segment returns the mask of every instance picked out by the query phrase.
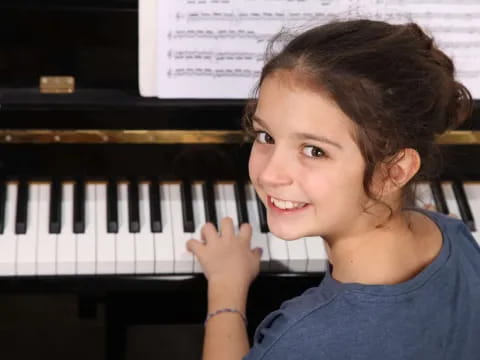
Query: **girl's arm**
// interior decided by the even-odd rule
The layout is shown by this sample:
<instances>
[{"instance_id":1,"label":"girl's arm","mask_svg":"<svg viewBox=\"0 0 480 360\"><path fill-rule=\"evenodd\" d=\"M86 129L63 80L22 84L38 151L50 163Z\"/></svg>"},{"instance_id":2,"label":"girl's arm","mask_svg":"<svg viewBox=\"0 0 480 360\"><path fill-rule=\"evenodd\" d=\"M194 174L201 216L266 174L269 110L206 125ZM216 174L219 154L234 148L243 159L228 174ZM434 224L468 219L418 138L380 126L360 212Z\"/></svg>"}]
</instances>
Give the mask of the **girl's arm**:
<instances>
[{"instance_id":1,"label":"girl's arm","mask_svg":"<svg viewBox=\"0 0 480 360\"><path fill-rule=\"evenodd\" d=\"M250 249L251 235L251 228L249 224L243 224L236 236L231 218L223 218L221 224L221 236L213 224L207 223L202 229L202 242L195 240L190 240L187 244L187 248L197 256L208 282L208 314L224 309L234 309L244 314L246 310L246 302L249 286L258 273L261 253L260 249ZM232 359L241 359L249 350L249 345L245 322L241 315L235 312L222 312L208 319L206 324L203 353L203 360Z\"/></svg>"}]
</instances>

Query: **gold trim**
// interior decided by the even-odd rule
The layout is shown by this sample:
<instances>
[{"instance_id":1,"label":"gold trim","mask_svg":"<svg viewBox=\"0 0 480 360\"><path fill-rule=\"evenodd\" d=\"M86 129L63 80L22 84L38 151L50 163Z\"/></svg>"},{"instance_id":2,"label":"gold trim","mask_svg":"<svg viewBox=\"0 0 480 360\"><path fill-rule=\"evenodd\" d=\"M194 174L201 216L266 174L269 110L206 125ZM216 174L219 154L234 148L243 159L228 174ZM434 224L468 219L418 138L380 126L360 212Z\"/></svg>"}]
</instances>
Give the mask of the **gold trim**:
<instances>
[{"instance_id":1,"label":"gold trim","mask_svg":"<svg viewBox=\"0 0 480 360\"><path fill-rule=\"evenodd\" d=\"M249 140L242 131L238 130L223 131L223 130L140 130L46 130L28 129L26 130L0 130L0 143L10 143L15 144L22 143L41 144L56 143L71 144L75 143L82 144L92 144L109 143L118 144L122 143L139 144L164 144L187 143L209 143L213 144L226 143L241 143Z\"/></svg>"},{"instance_id":2,"label":"gold trim","mask_svg":"<svg viewBox=\"0 0 480 360\"><path fill-rule=\"evenodd\" d=\"M241 143L250 141L249 137L241 130L97 130L93 129L85 130L49 130L27 129L23 130L0 130L0 143L7 144L19 144L23 143L38 144L49 144L53 143L70 144L173 144L179 143L202 144ZM437 138L438 144L453 145L480 145L480 131L451 131Z\"/></svg>"}]
</instances>

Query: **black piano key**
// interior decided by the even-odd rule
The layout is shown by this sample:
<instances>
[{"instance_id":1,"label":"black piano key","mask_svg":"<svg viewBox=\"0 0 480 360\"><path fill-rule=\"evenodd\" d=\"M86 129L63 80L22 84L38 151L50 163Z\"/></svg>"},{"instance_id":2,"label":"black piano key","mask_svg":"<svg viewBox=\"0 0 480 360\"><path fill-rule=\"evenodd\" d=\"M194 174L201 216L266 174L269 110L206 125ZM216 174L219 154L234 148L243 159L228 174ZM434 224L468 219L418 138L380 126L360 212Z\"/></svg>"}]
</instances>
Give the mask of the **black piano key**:
<instances>
[{"instance_id":1,"label":"black piano key","mask_svg":"<svg viewBox=\"0 0 480 360\"><path fill-rule=\"evenodd\" d=\"M215 203L215 199L214 186L211 181L206 181L202 186L204 203L205 215L206 222L212 223L218 229L217 218Z\"/></svg>"},{"instance_id":2,"label":"black piano key","mask_svg":"<svg viewBox=\"0 0 480 360\"><path fill-rule=\"evenodd\" d=\"M256 198L258 209L259 217L260 229L262 233L268 233L269 231L268 225L267 221L266 210L262 202L256 194Z\"/></svg>"},{"instance_id":3,"label":"black piano key","mask_svg":"<svg viewBox=\"0 0 480 360\"><path fill-rule=\"evenodd\" d=\"M118 192L117 188L118 188L116 181L112 180L109 180L107 186L107 233L118 233Z\"/></svg>"},{"instance_id":4,"label":"black piano key","mask_svg":"<svg viewBox=\"0 0 480 360\"><path fill-rule=\"evenodd\" d=\"M5 226L5 217L6 197L6 183L1 181L0 186L0 234L3 234Z\"/></svg>"},{"instance_id":5,"label":"black piano key","mask_svg":"<svg viewBox=\"0 0 480 360\"><path fill-rule=\"evenodd\" d=\"M17 234L25 234L27 229L27 221L29 193L29 184L24 181L20 181L18 185L17 204L16 209L15 232Z\"/></svg>"},{"instance_id":6,"label":"black piano key","mask_svg":"<svg viewBox=\"0 0 480 360\"><path fill-rule=\"evenodd\" d=\"M161 204L159 203L162 201L159 189L159 184L156 179L152 179L149 186L149 198L150 212L151 230L153 233L157 233L162 232Z\"/></svg>"},{"instance_id":7,"label":"black piano key","mask_svg":"<svg viewBox=\"0 0 480 360\"><path fill-rule=\"evenodd\" d=\"M78 179L75 183L74 187L73 222L73 233L85 233L85 200L86 202L85 193L85 183L82 179Z\"/></svg>"},{"instance_id":8,"label":"black piano key","mask_svg":"<svg viewBox=\"0 0 480 360\"><path fill-rule=\"evenodd\" d=\"M140 230L140 225L139 202L139 185L137 180L132 179L129 183L128 188L128 205L129 233L138 233Z\"/></svg>"},{"instance_id":9,"label":"black piano key","mask_svg":"<svg viewBox=\"0 0 480 360\"><path fill-rule=\"evenodd\" d=\"M459 208L461 218L465 224L469 227L470 231L476 231L476 227L474 221L473 215L467 199L463 185L460 181L453 181L452 186L453 191Z\"/></svg>"},{"instance_id":10,"label":"black piano key","mask_svg":"<svg viewBox=\"0 0 480 360\"><path fill-rule=\"evenodd\" d=\"M449 214L449 210L447 204L441 185L441 183L437 181L433 181L430 185L432 191L432 195L434 200L437 211L438 211L444 214Z\"/></svg>"},{"instance_id":11,"label":"black piano key","mask_svg":"<svg viewBox=\"0 0 480 360\"><path fill-rule=\"evenodd\" d=\"M50 193L49 216L49 233L58 234L61 232L61 219L62 189L62 184L58 180L54 180L50 186Z\"/></svg>"},{"instance_id":12,"label":"black piano key","mask_svg":"<svg viewBox=\"0 0 480 360\"><path fill-rule=\"evenodd\" d=\"M241 179L234 184L236 206L239 226L244 223L248 223L249 222L247 209L246 203L245 188L245 184Z\"/></svg>"},{"instance_id":13,"label":"black piano key","mask_svg":"<svg viewBox=\"0 0 480 360\"><path fill-rule=\"evenodd\" d=\"M192 189L192 185L190 181L184 180L181 184L181 194L182 210L183 218L184 232L193 233L195 230L195 226L193 212L193 204Z\"/></svg>"}]
</instances>

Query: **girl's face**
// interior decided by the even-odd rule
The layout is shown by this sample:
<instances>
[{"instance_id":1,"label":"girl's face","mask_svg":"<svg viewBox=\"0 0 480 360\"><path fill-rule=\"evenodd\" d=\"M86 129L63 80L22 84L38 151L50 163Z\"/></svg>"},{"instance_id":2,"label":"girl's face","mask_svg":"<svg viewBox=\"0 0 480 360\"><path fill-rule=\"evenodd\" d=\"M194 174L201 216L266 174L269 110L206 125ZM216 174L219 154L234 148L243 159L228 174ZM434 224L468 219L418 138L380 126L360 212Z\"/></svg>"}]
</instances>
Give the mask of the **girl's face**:
<instances>
[{"instance_id":1,"label":"girl's face","mask_svg":"<svg viewBox=\"0 0 480 360\"><path fill-rule=\"evenodd\" d=\"M269 75L264 81L260 89L257 107L253 119L253 126L257 136L252 148L249 164L250 178L260 198L267 208L268 224L271 232L281 238L289 240L307 236L331 236L345 234L358 228L363 211L362 205L368 200L363 189L363 177L365 164L354 138L354 124L340 109L335 103L326 96L297 85L293 75L285 70Z\"/></svg>"}]
</instances>

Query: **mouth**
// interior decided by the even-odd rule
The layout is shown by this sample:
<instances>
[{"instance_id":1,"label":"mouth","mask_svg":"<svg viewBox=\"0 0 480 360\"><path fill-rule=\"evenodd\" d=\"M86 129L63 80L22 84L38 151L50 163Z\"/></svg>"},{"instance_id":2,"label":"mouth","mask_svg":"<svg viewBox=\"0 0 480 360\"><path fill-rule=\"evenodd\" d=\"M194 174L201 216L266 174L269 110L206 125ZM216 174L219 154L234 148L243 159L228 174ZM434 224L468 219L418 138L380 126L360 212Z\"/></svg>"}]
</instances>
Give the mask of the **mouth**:
<instances>
[{"instance_id":1,"label":"mouth","mask_svg":"<svg viewBox=\"0 0 480 360\"><path fill-rule=\"evenodd\" d=\"M283 213L295 213L303 210L310 206L310 203L301 202L297 202L275 198L267 195L267 201L268 207L272 210L276 212Z\"/></svg>"}]
</instances>

